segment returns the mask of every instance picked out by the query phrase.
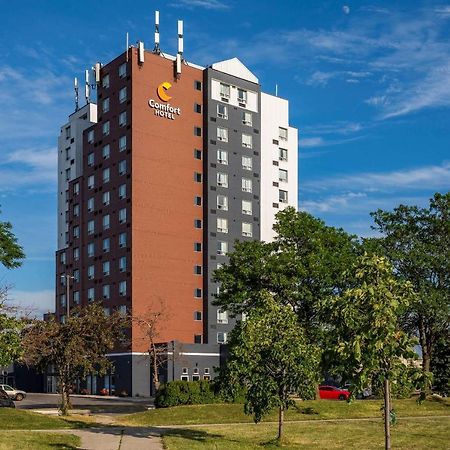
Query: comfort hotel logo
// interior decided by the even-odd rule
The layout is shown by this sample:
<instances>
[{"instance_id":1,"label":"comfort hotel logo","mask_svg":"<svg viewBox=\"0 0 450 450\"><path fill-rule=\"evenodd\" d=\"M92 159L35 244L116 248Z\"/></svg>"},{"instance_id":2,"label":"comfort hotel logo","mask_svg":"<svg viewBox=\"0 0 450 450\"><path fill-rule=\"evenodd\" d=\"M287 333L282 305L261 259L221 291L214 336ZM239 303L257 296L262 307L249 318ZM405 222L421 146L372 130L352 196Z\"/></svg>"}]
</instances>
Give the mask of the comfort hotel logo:
<instances>
[{"instance_id":1,"label":"comfort hotel logo","mask_svg":"<svg viewBox=\"0 0 450 450\"><path fill-rule=\"evenodd\" d=\"M172 87L172 84L166 81L158 86L156 90L157 94L159 98L163 103L157 102L153 98L148 101L149 106L154 110L154 114L160 117L166 118L171 120L175 120L175 115L181 115L181 109L178 107L173 107L168 101L173 97L168 94L169 89Z\"/></svg>"}]
</instances>

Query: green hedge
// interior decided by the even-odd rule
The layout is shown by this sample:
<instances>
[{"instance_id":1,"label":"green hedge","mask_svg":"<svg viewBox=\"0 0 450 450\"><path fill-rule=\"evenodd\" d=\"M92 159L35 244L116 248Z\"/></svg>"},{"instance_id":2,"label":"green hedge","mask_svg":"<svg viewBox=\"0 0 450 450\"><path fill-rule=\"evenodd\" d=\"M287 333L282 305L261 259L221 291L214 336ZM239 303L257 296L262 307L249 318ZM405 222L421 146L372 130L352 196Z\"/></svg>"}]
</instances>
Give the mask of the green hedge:
<instances>
[{"instance_id":1,"label":"green hedge","mask_svg":"<svg viewBox=\"0 0 450 450\"><path fill-rule=\"evenodd\" d=\"M161 386L156 395L155 402L155 407L160 408L182 405L205 404L220 402L221 400L220 396L216 395L214 383L208 381L202 380L200 381L175 381L166 383Z\"/></svg>"}]
</instances>

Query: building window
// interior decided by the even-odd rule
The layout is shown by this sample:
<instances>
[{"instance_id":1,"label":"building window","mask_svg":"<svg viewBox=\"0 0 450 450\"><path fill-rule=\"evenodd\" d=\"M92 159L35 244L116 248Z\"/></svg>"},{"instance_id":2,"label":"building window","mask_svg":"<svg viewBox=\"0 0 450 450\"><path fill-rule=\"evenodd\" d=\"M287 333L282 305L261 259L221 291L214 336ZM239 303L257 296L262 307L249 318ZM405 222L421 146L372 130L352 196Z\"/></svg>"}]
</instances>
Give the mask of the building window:
<instances>
[{"instance_id":1,"label":"building window","mask_svg":"<svg viewBox=\"0 0 450 450\"><path fill-rule=\"evenodd\" d=\"M202 90L202 83L203 82L195 80L197 81L194 81L194 89L200 91Z\"/></svg>"},{"instance_id":2,"label":"building window","mask_svg":"<svg viewBox=\"0 0 450 450\"><path fill-rule=\"evenodd\" d=\"M127 145L127 140L126 136L121 136L119 139L119 151L124 151L126 149Z\"/></svg>"},{"instance_id":3,"label":"building window","mask_svg":"<svg viewBox=\"0 0 450 450\"><path fill-rule=\"evenodd\" d=\"M110 170L109 168L105 168L104 170L103 168L103 173L102 177L103 183L106 183L110 181Z\"/></svg>"},{"instance_id":4,"label":"building window","mask_svg":"<svg viewBox=\"0 0 450 450\"><path fill-rule=\"evenodd\" d=\"M194 158L200 160L202 159L202 151L198 149L194 149Z\"/></svg>"},{"instance_id":5,"label":"building window","mask_svg":"<svg viewBox=\"0 0 450 450\"><path fill-rule=\"evenodd\" d=\"M67 168L65 172L66 176L65 175L66 181L70 181L71 177L71 169L69 168Z\"/></svg>"},{"instance_id":6,"label":"building window","mask_svg":"<svg viewBox=\"0 0 450 450\"><path fill-rule=\"evenodd\" d=\"M227 340L227 333L225 332L218 332L217 335L217 343L220 344L226 344Z\"/></svg>"},{"instance_id":7,"label":"building window","mask_svg":"<svg viewBox=\"0 0 450 450\"><path fill-rule=\"evenodd\" d=\"M110 192L108 191L106 192L104 192L102 196L102 202L104 206L108 206L110 203Z\"/></svg>"},{"instance_id":8,"label":"building window","mask_svg":"<svg viewBox=\"0 0 450 450\"><path fill-rule=\"evenodd\" d=\"M199 219L195 219L194 222L194 227L198 229L201 229L202 227L202 221Z\"/></svg>"},{"instance_id":9,"label":"building window","mask_svg":"<svg viewBox=\"0 0 450 450\"><path fill-rule=\"evenodd\" d=\"M109 88L110 82L109 74L105 74L102 78L102 87L105 88Z\"/></svg>"},{"instance_id":10,"label":"building window","mask_svg":"<svg viewBox=\"0 0 450 450\"><path fill-rule=\"evenodd\" d=\"M103 273L104 276L109 276L110 274L110 262L108 261L104 261L102 265Z\"/></svg>"},{"instance_id":11,"label":"building window","mask_svg":"<svg viewBox=\"0 0 450 450\"><path fill-rule=\"evenodd\" d=\"M288 137L288 130L286 128L280 127L279 128L279 139L285 141L287 141Z\"/></svg>"},{"instance_id":12,"label":"building window","mask_svg":"<svg viewBox=\"0 0 450 450\"><path fill-rule=\"evenodd\" d=\"M94 130L89 130L87 134L87 141L90 145L91 144L94 142Z\"/></svg>"},{"instance_id":13,"label":"building window","mask_svg":"<svg viewBox=\"0 0 450 450\"><path fill-rule=\"evenodd\" d=\"M195 125L194 130L194 135L196 136L200 136L202 135L202 131L200 127L196 127Z\"/></svg>"},{"instance_id":14,"label":"building window","mask_svg":"<svg viewBox=\"0 0 450 450\"><path fill-rule=\"evenodd\" d=\"M127 123L127 113L128 112L124 111L119 114L118 121L119 126L122 127L126 125Z\"/></svg>"},{"instance_id":15,"label":"building window","mask_svg":"<svg viewBox=\"0 0 450 450\"><path fill-rule=\"evenodd\" d=\"M87 204L87 208L88 212L92 212L94 209L94 197L92 197L88 199Z\"/></svg>"},{"instance_id":16,"label":"building window","mask_svg":"<svg viewBox=\"0 0 450 450\"><path fill-rule=\"evenodd\" d=\"M228 251L228 243L224 241L217 241L217 254L220 255L226 255Z\"/></svg>"},{"instance_id":17,"label":"building window","mask_svg":"<svg viewBox=\"0 0 450 450\"><path fill-rule=\"evenodd\" d=\"M102 155L104 159L108 159L110 156L110 145L108 144L104 146L102 150Z\"/></svg>"},{"instance_id":18,"label":"building window","mask_svg":"<svg viewBox=\"0 0 450 450\"><path fill-rule=\"evenodd\" d=\"M252 191L252 179L242 178L242 191L245 192L251 193Z\"/></svg>"},{"instance_id":19,"label":"building window","mask_svg":"<svg viewBox=\"0 0 450 450\"><path fill-rule=\"evenodd\" d=\"M94 164L94 153L92 152L90 152L87 157L87 165L89 166L93 166Z\"/></svg>"},{"instance_id":20,"label":"building window","mask_svg":"<svg viewBox=\"0 0 450 450\"><path fill-rule=\"evenodd\" d=\"M287 182L288 180L288 174L287 170L281 169L279 169L279 181L283 182Z\"/></svg>"},{"instance_id":21,"label":"building window","mask_svg":"<svg viewBox=\"0 0 450 450\"><path fill-rule=\"evenodd\" d=\"M103 285L102 289L102 293L103 299L109 299L110 297L110 285Z\"/></svg>"},{"instance_id":22,"label":"building window","mask_svg":"<svg viewBox=\"0 0 450 450\"><path fill-rule=\"evenodd\" d=\"M73 294L73 301L75 304L79 304L80 302L80 292L78 291L74 291Z\"/></svg>"},{"instance_id":23,"label":"building window","mask_svg":"<svg viewBox=\"0 0 450 450\"><path fill-rule=\"evenodd\" d=\"M252 157L246 156L242 156L242 168L245 170L252 170Z\"/></svg>"},{"instance_id":24,"label":"building window","mask_svg":"<svg viewBox=\"0 0 450 450\"><path fill-rule=\"evenodd\" d=\"M95 269L94 265L89 265L87 269L87 276L89 280L91 280L95 278Z\"/></svg>"},{"instance_id":25,"label":"building window","mask_svg":"<svg viewBox=\"0 0 450 450\"><path fill-rule=\"evenodd\" d=\"M252 215L252 201L244 200L242 200L242 213L248 215Z\"/></svg>"},{"instance_id":26,"label":"building window","mask_svg":"<svg viewBox=\"0 0 450 450\"><path fill-rule=\"evenodd\" d=\"M288 150L287 149L279 148L279 160L282 161L287 161Z\"/></svg>"},{"instance_id":27,"label":"building window","mask_svg":"<svg viewBox=\"0 0 450 450\"><path fill-rule=\"evenodd\" d=\"M65 324L66 322L66 317L65 315L61 315L60 318L60 322L61 324Z\"/></svg>"},{"instance_id":28,"label":"building window","mask_svg":"<svg viewBox=\"0 0 450 450\"><path fill-rule=\"evenodd\" d=\"M224 195L217 195L217 209L223 210L224 211L228 211L228 197Z\"/></svg>"},{"instance_id":29,"label":"building window","mask_svg":"<svg viewBox=\"0 0 450 450\"><path fill-rule=\"evenodd\" d=\"M71 148L69 147L65 149L66 155L66 161L70 160L71 158L70 152Z\"/></svg>"},{"instance_id":30,"label":"building window","mask_svg":"<svg viewBox=\"0 0 450 450\"><path fill-rule=\"evenodd\" d=\"M87 180L87 183L88 189L93 189L95 184L95 179L94 175L90 175Z\"/></svg>"},{"instance_id":31,"label":"building window","mask_svg":"<svg viewBox=\"0 0 450 450\"><path fill-rule=\"evenodd\" d=\"M65 307L66 305L66 296L67 295L64 294L60 295L60 305L61 307Z\"/></svg>"},{"instance_id":32,"label":"building window","mask_svg":"<svg viewBox=\"0 0 450 450\"><path fill-rule=\"evenodd\" d=\"M73 193L74 195L78 195L79 194L80 186L78 182L77 182L73 184Z\"/></svg>"},{"instance_id":33,"label":"building window","mask_svg":"<svg viewBox=\"0 0 450 450\"><path fill-rule=\"evenodd\" d=\"M219 218L218 216L217 221L217 231L223 233L228 233L228 220L224 218Z\"/></svg>"},{"instance_id":34,"label":"building window","mask_svg":"<svg viewBox=\"0 0 450 450\"><path fill-rule=\"evenodd\" d=\"M194 314L194 320L197 321L201 321L202 319L202 312L200 311L195 311Z\"/></svg>"},{"instance_id":35,"label":"building window","mask_svg":"<svg viewBox=\"0 0 450 450\"><path fill-rule=\"evenodd\" d=\"M248 126L252 126L252 113L247 111L242 111L242 122L243 124Z\"/></svg>"},{"instance_id":36,"label":"building window","mask_svg":"<svg viewBox=\"0 0 450 450\"><path fill-rule=\"evenodd\" d=\"M63 251L60 255L60 263L62 264L66 264L66 253L64 252Z\"/></svg>"},{"instance_id":37,"label":"building window","mask_svg":"<svg viewBox=\"0 0 450 450\"><path fill-rule=\"evenodd\" d=\"M252 136L247 134L242 134L242 146L246 148L252 148Z\"/></svg>"},{"instance_id":38,"label":"building window","mask_svg":"<svg viewBox=\"0 0 450 450\"><path fill-rule=\"evenodd\" d=\"M126 232L124 232L119 234L119 247L122 248L126 247L127 243L127 236Z\"/></svg>"},{"instance_id":39,"label":"building window","mask_svg":"<svg viewBox=\"0 0 450 450\"><path fill-rule=\"evenodd\" d=\"M105 136L109 135L110 131L110 122L108 121L106 122L104 122L102 128L103 135Z\"/></svg>"},{"instance_id":40,"label":"building window","mask_svg":"<svg viewBox=\"0 0 450 450\"><path fill-rule=\"evenodd\" d=\"M74 281L78 283L80 280L79 270L77 269L76 268L73 272Z\"/></svg>"},{"instance_id":41,"label":"building window","mask_svg":"<svg viewBox=\"0 0 450 450\"><path fill-rule=\"evenodd\" d=\"M284 190L279 190L279 202L282 203L287 203L288 201L288 192Z\"/></svg>"},{"instance_id":42,"label":"building window","mask_svg":"<svg viewBox=\"0 0 450 450\"><path fill-rule=\"evenodd\" d=\"M241 103L246 103L247 101L247 91L243 89L239 88L237 89L238 95L238 102Z\"/></svg>"},{"instance_id":43,"label":"building window","mask_svg":"<svg viewBox=\"0 0 450 450\"><path fill-rule=\"evenodd\" d=\"M103 310L105 316L110 316L110 308L108 307L104 307Z\"/></svg>"},{"instance_id":44,"label":"building window","mask_svg":"<svg viewBox=\"0 0 450 450\"><path fill-rule=\"evenodd\" d=\"M126 101L127 99L127 87L124 87L119 90L119 103L122 103Z\"/></svg>"},{"instance_id":45,"label":"building window","mask_svg":"<svg viewBox=\"0 0 450 450\"><path fill-rule=\"evenodd\" d=\"M200 104L194 103L194 112L199 113L203 112L202 111L202 106Z\"/></svg>"},{"instance_id":46,"label":"building window","mask_svg":"<svg viewBox=\"0 0 450 450\"><path fill-rule=\"evenodd\" d=\"M228 153L226 150L218 149L217 152L217 161L219 164L228 165Z\"/></svg>"},{"instance_id":47,"label":"building window","mask_svg":"<svg viewBox=\"0 0 450 450\"><path fill-rule=\"evenodd\" d=\"M220 141L224 142L228 142L228 129L226 128L218 127L217 130L217 140Z\"/></svg>"},{"instance_id":48,"label":"building window","mask_svg":"<svg viewBox=\"0 0 450 450\"><path fill-rule=\"evenodd\" d=\"M102 244L102 251L106 253L110 251L110 238L104 238Z\"/></svg>"},{"instance_id":49,"label":"building window","mask_svg":"<svg viewBox=\"0 0 450 450\"><path fill-rule=\"evenodd\" d=\"M119 271L121 272L125 272L127 269L127 260L125 256L119 258Z\"/></svg>"},{"instance_id":50,"label":"building window","mask_svg":"<svg viewBox=\"0 0 450 450\"><path fill-rule=\"evenodd\" d=\"M127 212L126 208L123 208L119 210L119 223L122 224L126 222L127 218Z\"/></svg>"},{"instance_id":51,"label":"building window","mask_svg":"<svg viewBox=\"0 0 450 450\"><path fill-rule=\"evenodd\" d=\"M195 288L194 291L194 297L197 298L202 298L202 289L199 288Z\"/></svg>"},{"instance_id":52,"label":"building window","mask_svg":"<svg viewBox=\"0 0 450 450\"><path fill-rule=\"evenodd\" d=\"M217 117L220 118L224 119L228 119L228 109L226 105L222 104L219 103L217 106Z\"/></svg>"},{"instance_id":53,"label":"building window","mask_svg":"<svg viewBox=\"0 0 450 450\"><path fill-rule=\"evenodd\" d=\"M230 85L224 83L220 83L220 96L228 99L230 96Z\"/></svg>"},{"instance_id":54,"label":"building window","mask_svg":"<svg viewBox=\"0 0 450 450\"><path fill-rule=\"evenodd\" d=\"M87 253L88 257L93 257L95 253L95 247L93 242L91 242L87 244Z\"/></svg>"},{"instance_id":55,"label":"building window","mask_svg":"<svg viewBox=\"0 0 450 450\"><path fill-rule=\"evenodd\" d=\"M194 204L197 206L201 206L202 204L202 197L198 196L195 196L194 200Z\"/></svg>"},{"instance_id":56,"label":"building window","mask_svg":"<svg viewBox=\"0 0 450 450\"><path fill-rule=\"evenodd\" d=\"M119 305L118 310L121 315L126 315L127 313L127 306L125 305Z\"/></svg>"},{"instance_id":57,"label":"building window","mask_svg":"<svg viewBox=\"0 0 450 450\"><path fill-rule=\"evenodd\" d=\"M74 226L73 229L73 237L75 238L79 238L79 226Z\"/></svg>"},{"instance_id":58,"label":"building window","mask_svg":"<svg viewBox=\"0 0 450 450\"><path fill-rule=\"evenodd\" d=\"M247 223L243 222L242 225L242 236L248 237L252 237L252 225L251 223Z\"/></svg>"},{"instance_id":59,"label":"building window","mask_svg":"<svg viewBox=\"0 0 450 450\"><path fill-rule=\"evenodd\" d=\"M118 74L120 78L124 78L127 74L127 65L126 63L123 63L119 66L118 70Z\"/></svg>"},{"instance_id":60,"label":"building window","mask_svg":"<svg viewBox=\"0 0 450 450\"><path fill-rule=\"evenodd\" d=\"M202 182L202 174L197 172L195 172L194 175L194 181L200 183Z\"/></svg>"},{"instance_id":61,"label":"building window","mask_svg":"<svg viewBox=\"0 0 450 450\"><path fill-rule=\"evenodd\" d=\"M217 323L220 324L228 324L228 316L227 311L222 311L218 309L217 312Z\"/></svg>"},{"instance_id":62,"label":"building window","mask_svg":"<svg viewBox=\"0 0 450 450\"><path fill-rule=\"evenodd\" d=\"M79 204L75 204L74 206L73 204L73 215L74 217L78 217L79 216L79 212L80 208L79 209Z\"/></svg>"},{"instance_id":63,"label":"building window","mask_svg":"<svg viewBox=\"0 0 450 450\"><path fill-rule=\"evenodd\" d=\"M195 242L194 245L194 251L197 252L201 252L202 250L202 244L199 242Z\"/></svg>"},{"instance_id":64,"label":"building window","mask_svg":"<svg viewBox=\"0 0 450 450\"><path fill-rule=\"evenodd\" d=\"M201 344L202 342L202 335L194 335L194 343L197 344Z\"/></svg>"},{"instance_id":65,"label":"building window","mask_svg":"<svg viewBox=\"0 0 450 450\"><path fill-rule=\"evenodd\" d=\"M126 281L120 281L119 284L119 296L126 296L127 294L127 286Z\"/></svg>"},{"instance_id":66,"label":"building window","mask_svg":"<svg viewBox=\"0 0 450 450\"><path fill-rule=\"evenodd\" d=\"M217 174L217 185L221 187L228 188L228 174L219 172Z\"/></svg>"},{"instance_id":67,"label":"building window","mask_svg":"<svg viewBox=\"0 0 450 450\"><path fill-rule=\"evenodd\" d=\"M108 214L103 216L103 230L106 230L110 228L110 215Z\"/></svg>"},{"instance_id":68,"label":"building window","mask_svg":"<svg viewBox=\"0 0 450 450\"><path fill-rule=\"evenodd\" d=\"M126 184L121 184L118 189L118 193L119 199L125 199L126 197Z\"/></svg>"},{"instance_id":69,"label":"building window","mask_svg":"<svg viewBox=\"0 0 450 450\"><path fill-rule=\"evenodd\" d=\"M119 175L123 175L125 174L127 170L126 165L126 160L121 160L118 165L118 169Z\"/></svg>"},{"instance_id":70,"label":"building window","mask_svg":"<svg viewBox=\"0 0 450 450\"><path fill-rule=\"evenodd\" d=\"M87 223L87 234L90 235L94 234L95 230L95 225L94 220L89 220Z\"/></svg>"},{"instance_id":71,"label":"building window","mask_svg":"<svg viewBox=\"0 0 450 450\"><path fill-rule=\"evenodd\" d=\"M94 301L95 297L95 289L92 287L87 289L87 298L89 302L90 302Z\"/></svg>"},{"instance_id":72,"label":"building window","mask_svg":"<svg viewBox=\"0 0 450 450\"><path fill-rule=\"evenodd\" d=\"M110 107L110 102L109 98L104 98L102 102L102 109L103 113L107 113L109 111Z\"/></svg>"}]
</instances>

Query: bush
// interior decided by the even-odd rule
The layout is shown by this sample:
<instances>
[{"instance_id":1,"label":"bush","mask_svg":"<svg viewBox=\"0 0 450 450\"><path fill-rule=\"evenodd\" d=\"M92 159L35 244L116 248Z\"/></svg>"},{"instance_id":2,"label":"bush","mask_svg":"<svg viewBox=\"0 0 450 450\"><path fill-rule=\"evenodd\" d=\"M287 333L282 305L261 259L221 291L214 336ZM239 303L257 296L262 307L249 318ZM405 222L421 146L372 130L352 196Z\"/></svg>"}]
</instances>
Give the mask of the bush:
<instances>
[{"instance_id":1,"label":"bush","mask_svg":"<svg viewBox=\"0 0 450 450\"><path fill-rule=\"evenodd\" d=\"M185 381L175 381L166 383L161 386L156 395L155 402L155 407L160 408L182 405L206 404L220 402L221 398L215 394L214 384L209 381L193 381L189 382Z\"/></svg>"}]
</instances>

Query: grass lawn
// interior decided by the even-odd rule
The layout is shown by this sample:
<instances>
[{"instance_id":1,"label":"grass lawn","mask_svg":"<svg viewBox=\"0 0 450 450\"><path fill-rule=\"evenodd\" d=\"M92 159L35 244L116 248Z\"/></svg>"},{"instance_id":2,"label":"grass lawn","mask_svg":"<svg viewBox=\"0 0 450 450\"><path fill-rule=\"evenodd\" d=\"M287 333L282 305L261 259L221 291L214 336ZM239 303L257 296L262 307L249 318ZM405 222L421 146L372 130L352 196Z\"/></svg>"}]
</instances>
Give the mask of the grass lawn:
<instances>
[{"instance_id":1,"label":"grass lawn","mask_svg":"<svg viewBox=\"0 0 450 450\"><path fill-rule=\"evenodd\" d=\"M19 433L14 433L10 431L0 431L0 450L43 450L66 449L75 450L80 444L80 439L76 436L68 434L63 434L39 432L22 431Z\"/></svg>"},{"instance_id":2,"label":"grass lawn","mask_svg":"<svg viewBox=\"0 0 450 450\"><path fill-rule=\"evenodd\" d=\"M346 422L340 423L332 422L286 423L285 428L286 443L282 448L291 449L384 449L384 431L382 421L374 421ZM210 426L188 429L178 429L168 430L163 439L167 450L235 450L274 449L279 447L269 443L277 436L277 424L262 423L257 425L253 424ZM449 449L450 435L450 418L430 418L423 419L416 418L400 420L392 430L392 449L434 449Z\"/></svg>"},{"instance_id":3,"label":"grass lawn","mask_svg":"<svg viewBox=\"0 0 450 450\"><path fill-rule=\"evenodd\" d=\"M224 424L229 423L252 422L252 418L243 414L243 404L213 404L211 405L197 405L158 409L122 416L117 421L126 425L149 426L207 424ZM305 401L297 402L297 408L289 409L286 414L286 421L326 419L359 418L381 418L382 400L357 400L350 404L348 402L320 400L318 401ZM421 416L450 415L450 403L444 401L428 400L421 405L417 405L415 398L403 400L394 400L394 407L399 418L407 416ZM278 420L276 411L265 418L265 422Z\"/></svg>"},{"instance_id":4,"label":"grass lawn","mask_svg":"<svg viewBox=\"0 0 450 450\"><path fill-rule=\"evenodd\" d=\"M83 424L76 422L68 422L58 417L54 417L22 410L7 408L0 408L0 430L41 430L67 428L79 428L83 426Z\"/></svg>"}]
</instances>

